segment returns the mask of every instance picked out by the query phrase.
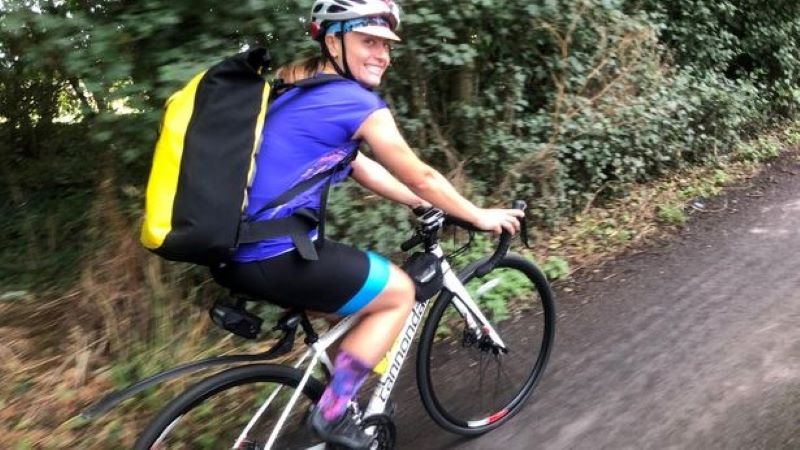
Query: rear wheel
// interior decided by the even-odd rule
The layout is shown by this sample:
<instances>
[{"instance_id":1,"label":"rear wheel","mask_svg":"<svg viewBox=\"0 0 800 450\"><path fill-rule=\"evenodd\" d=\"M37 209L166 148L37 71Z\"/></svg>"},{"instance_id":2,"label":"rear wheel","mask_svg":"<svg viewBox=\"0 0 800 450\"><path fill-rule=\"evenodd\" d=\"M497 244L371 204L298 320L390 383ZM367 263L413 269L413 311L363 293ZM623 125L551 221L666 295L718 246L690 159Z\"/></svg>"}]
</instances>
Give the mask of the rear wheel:
<instances>
[{"instance_id":1,"label":"rear wheel","mask_svg":"<svg viewBox=\"0 0 800 450\"><path fill-rule=\"evenodd\" d=\"M217 449L221 448L264 449L273 428L303 376L303 371L287 367L269 364L260 364L232 368L203 380L170 402L144 431L135 445L135 449ZM321 443L304 425L305 415L311 405L317 401L324 389L323 384L310 377L272 448L277 449L302 449L313 448ZM271 396L272 401L247 432L243 434L251 420Z\"/></svg>"},{"instance_id":2,"label":"rear wheel","mask_svg":"<svg viewBox=\"0 0 800 450\"><path fill-rule=\"evenodd\" d=\"M482 261L476 262L462 272L461 281L499 335L505 345L507 352L502 351L488 338L478 338L475 332L467 327L467 322L452 302L453 294L444 291L438 298L425 322L417 358L417 380L423 404L433 419L446 430L463 435L478 435L496 428L518 411L533 391L544 370L553 344L555 329L555 307L552 294L545 277L533 263L519 255L509 254L486 276L479 278L474 275L474 270Z\"/></svg>"}]
</instances>

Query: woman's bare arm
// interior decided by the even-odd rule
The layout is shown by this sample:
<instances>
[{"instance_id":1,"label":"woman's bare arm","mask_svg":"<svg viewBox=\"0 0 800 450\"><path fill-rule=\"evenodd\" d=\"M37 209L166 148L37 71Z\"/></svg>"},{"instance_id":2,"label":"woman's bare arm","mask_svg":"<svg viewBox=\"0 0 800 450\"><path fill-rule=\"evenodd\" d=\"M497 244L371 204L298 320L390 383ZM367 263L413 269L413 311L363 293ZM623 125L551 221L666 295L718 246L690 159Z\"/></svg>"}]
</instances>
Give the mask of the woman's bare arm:
<instances>
[{"instance_id":1,"label":"woman's bare arm","mask_svg":"<svg viewBox=\"0 0 800 450\"><path fill-rule=\"evenodd\" d=\"M359 184L383 197L396 202L404 204L412 208L420 206L430 206L429 203L418 196L405 185L395 178L387 169L377 162L363 154L359 153L357 157L351 164L353 171L351 175Z\"/></svg>"},{"instance_id":2,"label":"woman's bare arm","mask_svg":"<svg viewBox=\"0 0 800 450\"><path fill-rule=\"evenodd\" d=\"M404 140L389 110L381 109L371 114L356 133L356 138L363 138L369 145L376 159L398 180L409 188L416 195L448 213L472 223L479 228L500 233L504 229L514 234L519 228L518 218L524 214L520 211L511 209L481 209L458 193L449 181L437 171L419 159Z\"/></svg>"}]
</instances>

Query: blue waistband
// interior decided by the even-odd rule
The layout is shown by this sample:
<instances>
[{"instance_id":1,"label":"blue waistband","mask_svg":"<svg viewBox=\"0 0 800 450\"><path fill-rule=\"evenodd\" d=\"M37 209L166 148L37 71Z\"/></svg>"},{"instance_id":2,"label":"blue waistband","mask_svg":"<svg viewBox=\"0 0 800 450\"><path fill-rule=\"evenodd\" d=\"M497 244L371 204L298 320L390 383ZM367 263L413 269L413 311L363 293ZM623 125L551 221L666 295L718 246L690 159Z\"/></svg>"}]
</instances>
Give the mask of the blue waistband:
<instances>
[{"instance_id":1,"label":"blue waistband","mask_svg":"<svg viewBox=\"0 0 800 450\"><path fill-rule=\"evenodd\" d=\"M381 293L388 283L391 264L388 260L377 254L370 251L367 253L369 260L369 273L364 283L359 291L335 313L341 315L350 315L356 313L369 303Z\"/></svg>"}]
</instances>

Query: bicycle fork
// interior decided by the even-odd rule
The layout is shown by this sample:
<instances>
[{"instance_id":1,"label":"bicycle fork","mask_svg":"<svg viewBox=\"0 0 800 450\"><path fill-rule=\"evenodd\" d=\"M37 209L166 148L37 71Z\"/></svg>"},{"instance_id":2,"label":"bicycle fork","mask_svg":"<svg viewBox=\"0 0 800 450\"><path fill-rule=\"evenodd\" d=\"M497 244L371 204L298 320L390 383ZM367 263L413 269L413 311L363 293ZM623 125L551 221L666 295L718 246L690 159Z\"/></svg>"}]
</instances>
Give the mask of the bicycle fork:
<instances>
[{"instance_id":1,"label":"bicycle fork","mask_svg":"<svg viewBox=\"0 0 800 450\"><path fill-rule=\"evenodd\" d=\"M463 284L453 272L446 261L442 261L442 268L444 275L444 287L454 295L450 300L466 322L468 329L475 332L478 340L486 336L503 352L507 351L506 346L502 339L486 317L479 308L477 303L470 295ZM486 287L490 289L495 286L490 284Z\"/></svg>"}]
</instances>

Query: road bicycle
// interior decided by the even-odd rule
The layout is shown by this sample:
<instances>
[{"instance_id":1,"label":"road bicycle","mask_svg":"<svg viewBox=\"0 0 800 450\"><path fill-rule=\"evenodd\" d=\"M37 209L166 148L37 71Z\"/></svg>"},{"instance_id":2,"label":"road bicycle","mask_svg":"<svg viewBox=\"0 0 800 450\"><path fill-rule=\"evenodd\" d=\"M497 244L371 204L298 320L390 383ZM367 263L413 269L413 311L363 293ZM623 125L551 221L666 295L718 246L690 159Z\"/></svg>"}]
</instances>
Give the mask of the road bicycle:
<instances>
[{"instance_id":1,"label":"road bicycle","mask_svg":"<svg viewBox=\"0 0 800 450\"><path fill-rule=\"evenodd\" d=\"M477 436L499 427L521 409L542 376L552 348L555 332L555 303L546 278L534 263L519 255L508 253L512 236L503 232L493 254L475 261L456 274L447 260L469 248L477 230L470 224L433 209L418 212L418 225L412 237L401 246L405 252L422 245L423 249L409 259L417 261L411 278L430 289L432 282L434 294L416 303L392 348L374 370L379 378L361 390L372 395L351 401L347 411L373 438L371 449L393 449L397 432L393 421L394 403L390 398L420 328L422 333L416 353L416 381L421 400L430 417L445 430L465 436ZM283 334L276 344L263 354L222 356L185 365L156 375L112 395L83 413L86 418L94 418L125 399L155 384L192 371L230 364L238 365L205 378L168 403L139 436L135 449L187 449L206 448L261 449L321 449L328 448L304 424L307 411L320 397L334 367L327 351L356 324L356 316L345 317L320 336L303 310L292 310L281 316L273 330ZM246 310L244 301L217 304L211 313L217 324L243 337L257 337L262 319ZM467 244L446 257L439 242L441 231L448 223L468 230L470 238ZM307 348L292 367L264 362L292 352L299 329L303 331ZM528 246L524 222L520 236ZM513 206L524 210L524 202L516 201Z\"/></svg>"}]
</instances>

